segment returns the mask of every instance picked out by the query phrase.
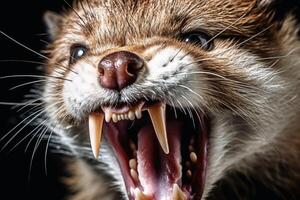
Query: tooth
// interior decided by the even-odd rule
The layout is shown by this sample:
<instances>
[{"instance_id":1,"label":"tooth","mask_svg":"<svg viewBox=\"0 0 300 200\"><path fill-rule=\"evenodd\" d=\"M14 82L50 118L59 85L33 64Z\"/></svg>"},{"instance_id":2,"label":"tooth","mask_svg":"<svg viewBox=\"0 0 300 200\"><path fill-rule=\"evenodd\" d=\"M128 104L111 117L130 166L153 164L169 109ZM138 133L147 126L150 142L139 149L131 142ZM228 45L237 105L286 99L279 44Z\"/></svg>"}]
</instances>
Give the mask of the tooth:
<instances>
[{"instance_id":1,"label":"tooth","mask_svg":"<svg viewBox=\"0 0 300 200\"><path fill-rule=\"evenodd\" d=\"M128 115L125 115L125 119L128 120L129 120L129 119Z\"/></svg>"},{"instance_id":2,"label":"tooth","mask_svg":"<svg viewBox=\"0 0 300 200\"><path fill-rule=\"evenodd\" d=\"M191 170L188 170L186 173L186 174L188 177L192 177L192 173Z\"/></svg>"},{"instance_id":3,"label":"tooth","mask_svg":"<svg viewBox=\"0 0 300 200\"><path fill-rule=\"evenodd\" d=\"M163 150L166 154L169 154L169 148L167 135L166 126L166 120L165 113L166 105L164 104L158 104L153 106L152 106L149 108L148 109L149 114L151 119L158 139Z\"/></svg>"},{"instance_id":4,"label":"tooth","mask_svg":"<svg viewBox=\"0 0 300 200\"><path fill-rule=\"evenodd\" d=\"M152 200L152 198L146 195L142 192L141 192L139 188L136 188L134 191L135 196L135 200Z\"/></svg>"},{"instance_id":5,"label":"tooth","mask_svg":"<svg viewBox=\"0 0 300 200\"><path fill-rule=\"evenodd\" d=\"M104 119L104 115L99 113L93 113L89 115L89 132L91 145L93 153L96 159L97 157L98 159L100 148L101 140L103 124Z\"/></svg>"},{"instance_id":6,"label":"tooth","mask_svg":"<svg viewBox=\"0 0 300 200\"><path fill-rule=\"evenodd\" d=\"M115 124L118 120L117 115L116 114L112 114L112 119Z\"/></svg>"},{"instance_id":7,"label":"tooth","mask_svg":"<svg viewBox=\"0 0 300 200\"><path fill-rule=\"evenodd\" d=\"M190 154L190 158L193 163L196 163L198 158L197 157L196 153L195 152L191 152Z\"/></svg>"},{"instance_id":8,"label":"tooth","mask_svg":"<svg viewBox=\"0 0 300 200\"><path fill-rule=\"evenodd\" d=\"M137 168L137 160L135 159L131 159L129 162L129 164L130 168L136 170Z\"/></svg>"},{"instance_id":9,"label":"tooth","mask_svg":"<svg viewBox=\"0 0 300 200\"><path fill-rule=\"evenodd\" d=\"M128 116L128 117L130 120L134 120L135 118L134 112L133 111L129 111Z\"/></svg>"},{"instance_id":10,"label":"tooth","mask_svg":"<svg viewBox=\"0 0 300 200\"><path fill-rule=\"evenodd\" d=\"M143 118L142 117L142 115L141 110L137 109L135 112L135 116L139 119Z\"/></svg>"},{"instance_id":11,"label":"tooth","mask_svg":"<svg viewBox=\"0 0 300 200\"><path fill-rule=\"evenodd\" d=\"M175 185L174 183L173 188L172 200L187 200L187 198L185 194L176 183Z\"/></svg>"},{"instance_id":12,"label":"tooth","mask_svg":"<svg viewBox=\"0 0 300 200\"><path fill-rule=\"evenodd\" d=\"M131 169L130 172L131 177L135 180L134 181L138 182L139 180L137 172L133 169Z\"/></svg>"},{"instance_id":13,"label":"tooth","mask_svg":"<svg viewBox=\"0 0 300 200\"><path fill-rule=\"evenodd\" d=\"M109 123L112 117L112 113L110 111L106 111L105 114L105 120L108 124Z\"/></svg>"},{"instance_id":14,"label":"tooth","mask_svg":"<svg viewBox=\"0 0 300 200\"><path fill-rule=\"evenodd\" d=\"M118 121L121 121L122 120L122 116L120 115L117 116Z\"/></svg>"}]
</instances>

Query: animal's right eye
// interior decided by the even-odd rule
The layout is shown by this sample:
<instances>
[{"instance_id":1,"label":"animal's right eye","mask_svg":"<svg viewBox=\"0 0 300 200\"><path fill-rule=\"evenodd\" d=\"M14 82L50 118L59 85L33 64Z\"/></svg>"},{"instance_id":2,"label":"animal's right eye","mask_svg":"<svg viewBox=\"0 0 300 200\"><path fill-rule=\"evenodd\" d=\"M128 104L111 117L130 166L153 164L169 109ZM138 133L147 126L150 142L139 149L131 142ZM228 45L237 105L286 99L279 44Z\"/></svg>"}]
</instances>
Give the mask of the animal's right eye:
<instances>
[{"instance_id":1,"label":"animal's right eye","mask_svg":"<svg viewBox=\"0 0 300 200\"><path fill-rule=\"evenodd\" d=\"M82 45L74 45L73 47L72 45L70 52L71 50L70 57L70 62L71 64L76 62L78 60L86 55L87 51L88 50L86 46Z\"/></svg>"}]
</instances>

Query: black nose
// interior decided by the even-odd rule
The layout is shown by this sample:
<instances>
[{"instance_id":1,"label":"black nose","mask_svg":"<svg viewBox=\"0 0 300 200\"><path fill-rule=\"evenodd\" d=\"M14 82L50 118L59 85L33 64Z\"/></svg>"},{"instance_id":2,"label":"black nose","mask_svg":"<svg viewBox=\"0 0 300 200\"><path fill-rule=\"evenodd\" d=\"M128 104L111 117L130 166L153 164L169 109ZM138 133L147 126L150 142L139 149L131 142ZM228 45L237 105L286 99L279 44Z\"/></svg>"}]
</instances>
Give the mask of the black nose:
<instances>
[{"instance_id":1,"label":"black nose","mask_svg":"<svg viewBox=\"0 0 300 200\"><path fill-rule=\"evenodd\" d=\"M142 58L135 54L130 52L124 51L118 51L120 52L115 52L104 57L100 62L98 68L100 75L100 85L105 88L119 91L135 82L138 76L138 72L143 68L144 62Z\"/></svg>"}]
</instances>

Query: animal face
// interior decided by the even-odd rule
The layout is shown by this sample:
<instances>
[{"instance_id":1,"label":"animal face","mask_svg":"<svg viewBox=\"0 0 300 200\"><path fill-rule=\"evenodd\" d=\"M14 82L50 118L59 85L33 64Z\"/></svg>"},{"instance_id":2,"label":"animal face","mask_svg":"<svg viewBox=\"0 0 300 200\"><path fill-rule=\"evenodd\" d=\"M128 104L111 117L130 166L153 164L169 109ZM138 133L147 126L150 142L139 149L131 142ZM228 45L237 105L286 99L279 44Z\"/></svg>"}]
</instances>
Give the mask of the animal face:
<instances>
[{"instance_id":1,"label":"animal face","mask_svg":"<svg viewBox=\"0 0 300 200\"><path fill-rule=\"evenodd\" d=\"M219 1L215 0L203 1L187 0L165 1L120 1L116 0L104 1L82 1L77 2L62 18L49 13L47 19L54 40L48 51L51 60L47 63L47 72L50 77L44 92L47 114L51 121L51 125L77 154L86 157L95 156L100 159L99 164L105 163L109 166L106 173L114 175L119 174L121 178L118 183L129 199L199 199L207 195L214 183L223 177L224 173L252 153L271 143L272 139L277 135L284 122L280 121L283 111L290 107L281 105L293 95L292 86L280 71L285 60L274 59L286 54L291 49L293 42L285 39L296 37L294 32L290 32L293 22L292 18L280 21L275 20L276 13L269 9L269 1Z\"/></svg>"}]
</instances>

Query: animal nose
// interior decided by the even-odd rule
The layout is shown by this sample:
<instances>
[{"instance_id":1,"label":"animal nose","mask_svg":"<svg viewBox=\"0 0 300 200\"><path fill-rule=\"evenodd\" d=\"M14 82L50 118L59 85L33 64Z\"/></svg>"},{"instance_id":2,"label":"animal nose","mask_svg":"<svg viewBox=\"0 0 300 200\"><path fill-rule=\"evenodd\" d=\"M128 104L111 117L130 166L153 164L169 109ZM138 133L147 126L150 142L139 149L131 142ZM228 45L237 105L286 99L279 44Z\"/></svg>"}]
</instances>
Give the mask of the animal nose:
<instances>
[{"instance_id":1,"label":"animal nose","mask_svg":"<svg viewBox=\"0 0 300 200\"><path fill-rule=\"evenodd\" d=\"M144 62L142 58L135 54L130 52L124 51L118 51L120 52L115 52L108 55L103 58L100 62L98 68L100 75L100 85L105 88L119 91L135 82L138 76L139 71L143 68Z\"/></svg>"}]
</instances>

